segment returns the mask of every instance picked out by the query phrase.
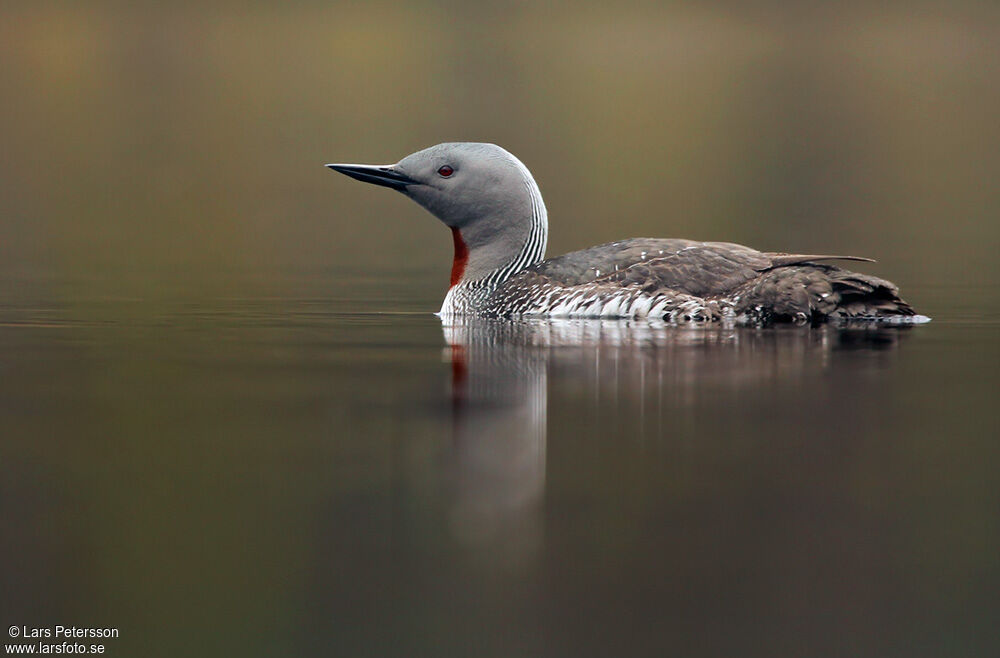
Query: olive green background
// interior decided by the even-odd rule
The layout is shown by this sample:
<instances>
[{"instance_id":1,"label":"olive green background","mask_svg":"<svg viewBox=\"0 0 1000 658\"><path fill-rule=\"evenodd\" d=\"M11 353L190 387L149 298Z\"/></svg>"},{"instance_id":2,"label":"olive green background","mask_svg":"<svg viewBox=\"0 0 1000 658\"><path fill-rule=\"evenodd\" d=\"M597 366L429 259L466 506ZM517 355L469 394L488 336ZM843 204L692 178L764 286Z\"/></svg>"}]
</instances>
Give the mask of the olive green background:
<instances>
[{"instance_id":1,"label":"olive green background","mask_svg":"<svg viewBox=\"0 0 1000 658\"><path fill-rule=\"evenodd\" d=\"M628 3L611 8L602 3L455 2L123 3L6 2L0 23L0 120L4 144L0 158L0 265L5 273L100 279L95 292L118 290L154 295L229 287L255 288L244 276L271 278L294 267L313 269L339 264L371 270L400 263L447 272L450 244L445 231L418 208L383 190L353 188L320 166L327 162L388 162L440 141L493 141L518 155L536 175L550 211L552 254L628 236L667 236L738 241L763 249L855 253L880 259L879 273L908 284L996 281L1000 83L1000 9L988 2L828 3Z\"/></svg>"}]
</instances>

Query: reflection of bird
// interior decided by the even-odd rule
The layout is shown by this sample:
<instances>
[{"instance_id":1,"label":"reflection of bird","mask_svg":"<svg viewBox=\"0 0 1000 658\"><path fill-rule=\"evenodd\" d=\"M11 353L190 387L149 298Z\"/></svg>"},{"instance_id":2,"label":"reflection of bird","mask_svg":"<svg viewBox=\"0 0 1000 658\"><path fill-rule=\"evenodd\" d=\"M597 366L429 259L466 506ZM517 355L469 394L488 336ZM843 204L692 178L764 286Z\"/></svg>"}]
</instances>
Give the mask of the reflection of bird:
<instances>
[{"instance_id":1,"label":"reflection of bird","mask_svg":"<svg viewBox=\"0 0 1000 658\"><path fill-rule=\"evenodd\" d=\"M547 237L547 213L536 183L527 168L515 157L497 145L476 143L445 143L414 153L396 164L384 166L333 164L327 166L358 180L397 189L430 211L452 229L455 251L450 288L441 309L441 315L585 317L653 317L677 322L715 320L757 323L773 320L816 321L828 318L856 318L904 321L924 321L897 294L896 285L874 276L852 272L816 261L835 259L864 260L859 258L760 252L738 244L671 239L632 239L602 245L543 261Z\"/></svg>"},{"instance_id":2,"label":"reflection of bird","mask_svg":"<svg viewBox=\"0 0 1000 658\"><path fill-rule=\"evenodd\" d=\"M523 323L470 317L442 327L452 365L452 393L453 441L449 463L454 487L452 494L451 529L460 541L490 552L492 558L514 563L533 556L542 543L542 503L545 486L548 348L532 346L530 328Z\"/></svg>"}]
</instances>

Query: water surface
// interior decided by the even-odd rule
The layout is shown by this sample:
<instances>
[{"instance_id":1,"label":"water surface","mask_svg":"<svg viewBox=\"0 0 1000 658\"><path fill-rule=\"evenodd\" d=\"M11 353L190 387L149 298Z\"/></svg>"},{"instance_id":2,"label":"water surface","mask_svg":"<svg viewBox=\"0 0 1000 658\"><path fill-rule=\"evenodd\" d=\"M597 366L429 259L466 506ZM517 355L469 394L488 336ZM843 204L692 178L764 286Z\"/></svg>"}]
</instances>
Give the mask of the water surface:
<instances>
[{"instance_id":1,"label":"water surface","mask_svg":"<svg viewBox=\"0 0 1000 658\"><path fill-rule=\"evenodd\" d=\"M254 296L198 299L94 299L72 306L44 299L44 286L0 310L3 618L22 624L89 623L121 627L116 655L668 655L987 655L996 649L994 597L1000 575L995 401L999 323L995 308L972 318L940 290L911 291L931 301L936 321L914 328L701 328L609 321L444 324L420 305L426 280L402 274L385 285L390 300L364 313L365 280L347 281L339 297Z\"/></svg>"}]
</instances>

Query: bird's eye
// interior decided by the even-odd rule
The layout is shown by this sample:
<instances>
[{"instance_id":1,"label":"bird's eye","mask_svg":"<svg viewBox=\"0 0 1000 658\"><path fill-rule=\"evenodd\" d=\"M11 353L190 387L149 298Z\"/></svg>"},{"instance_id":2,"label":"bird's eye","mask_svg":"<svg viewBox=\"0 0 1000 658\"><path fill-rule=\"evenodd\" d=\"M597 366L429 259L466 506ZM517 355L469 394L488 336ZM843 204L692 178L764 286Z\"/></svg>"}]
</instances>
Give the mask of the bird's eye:
<instances>
[{"instance_id":1,"label":"bird's eye","mask_svg":"<svg viewBox=\"0 0 1000 658\"><path fill-rule=\"evenodd\" d=\"M454 173L454 169L448 165L444 165L437 170L438 174L445 178L450 177Z\"/></svg>"}]
</instances>

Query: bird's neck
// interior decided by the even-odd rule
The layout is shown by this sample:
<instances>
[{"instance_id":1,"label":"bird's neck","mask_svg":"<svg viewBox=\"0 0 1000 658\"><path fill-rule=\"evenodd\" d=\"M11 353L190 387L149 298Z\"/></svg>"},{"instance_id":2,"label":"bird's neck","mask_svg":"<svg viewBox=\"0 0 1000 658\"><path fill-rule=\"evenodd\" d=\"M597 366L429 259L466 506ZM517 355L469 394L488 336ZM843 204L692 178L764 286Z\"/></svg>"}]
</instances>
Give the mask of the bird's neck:
<instances>
[{"instance_id":1,"label":"bird's neck","mask_svg":"<svg viewBox=\"0 0 1000 658\"><path fill-rule=\"evenodd\" d=\"M462 281L469 258L469 250L466 244L459 228L453 226L451 229L453 237L454 249L454 256L450 281L450 287L454 287Z\"/></svg>"},{"instance_id":2,"label":"bird's neck","mask_svg":"<svg viewBox=\"0 0 1000 658\"><path fill-rule=\"evenodd\" d=\"M519 204L513 204L503 217L490 217L476 221L465 227L452 227L454 254L449 290L440 313L444 315L475 314L483 310L482 306L491 293L507 280L524 269L543 260L547 243L547 212L536 183L525 170L525 193Z\"/></svg>"}]
</instances>

